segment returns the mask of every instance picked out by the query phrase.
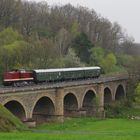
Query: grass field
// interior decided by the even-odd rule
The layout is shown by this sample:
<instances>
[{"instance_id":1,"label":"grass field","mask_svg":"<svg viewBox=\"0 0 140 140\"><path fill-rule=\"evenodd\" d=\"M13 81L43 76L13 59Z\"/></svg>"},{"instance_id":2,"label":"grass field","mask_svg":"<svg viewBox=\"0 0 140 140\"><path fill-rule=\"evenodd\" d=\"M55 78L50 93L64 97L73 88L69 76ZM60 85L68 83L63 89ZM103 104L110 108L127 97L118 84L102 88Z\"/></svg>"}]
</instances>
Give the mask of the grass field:
<instances>
[{"instance_id":1,"label":"grass field","mask_svg":"<svg viewBox=\"0 0 140 140\"><path fill-rule=\"evenodd\" d=\"M26 132L18 133L20 132L6 133L0 133L0 140L93 140L134 140L140 140L140 120L117 119L112 119L100 120L88 118L84 118L82 119L70 119L66 120L64 124L46 124L39 126L31 132Z\"/></svg>"}]
</instances>

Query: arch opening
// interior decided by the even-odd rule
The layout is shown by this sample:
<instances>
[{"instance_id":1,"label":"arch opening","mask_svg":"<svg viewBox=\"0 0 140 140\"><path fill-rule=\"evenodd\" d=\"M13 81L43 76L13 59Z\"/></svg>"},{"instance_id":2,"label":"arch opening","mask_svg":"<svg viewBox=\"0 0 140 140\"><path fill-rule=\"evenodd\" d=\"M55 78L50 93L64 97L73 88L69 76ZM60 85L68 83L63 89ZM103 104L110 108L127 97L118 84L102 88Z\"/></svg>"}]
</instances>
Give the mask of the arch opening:
<instances>
[{"instance_id":1,"label":"arch opening","mask_svg":"<svg viewBox=\"0 0 140 140\"><path fill-rule=\"evenodd\" d=\"M33 111L33 120L34 120L38 123L40 123L45 122L52 121L55 113L55 108L53 103L51 99L47 97L43 97L39 99L36 104Z\"/></svg>"},{"instance_id":2,"label":"arch opening","mask_svg":"<svg viewBox=\"0 0 140 140\"><path fill-rule=\"evenodd\" d=\"M90 90L85 94L82 107L83 108L81 109L86 111L86 116L95 116L95 115L97 111L97 107L96 94L91 90Z\"/></svg>"},{"instance_id":3,"label":"arch opening","mask_svg":"<svg viewBox=\"0 0 140 140\"><path fill-rule=\"evenodd\" d=\"M104 105L109 105L112 101L112 96L111 92L109 88L105 88L104 91Z\"/></svg>"},{"instance_id":4,"label":"arch opening","mask_svg":"<svg viewBox=\"0 0 140 140\"><path fill-rule=\"evenodd\" d=\"M24 108L23 107L19 102L15 101L11 101L9 102L4 105L11 113L17 117L22 121L25 121L26 117Z\"/></svg>"},{"instance_id":5,"label":"arch opening","mask_svg":"<svg viewBox=\"0 0 140 140\"><path fill-rule=\"evenodd\" d=\"M124 89L122 85L119 85L116 91L115 98L116 101L123 100L125 98L125 94Z\"/></svg>"},{"instance_id":6,"label":"arch opening","mask_svg":"<svg viewBox=\"0 0 140 140\"><path fill-rule=\"evenodd\" d=\"M68 117L67 116L73 117L79 115L77 114L78 110L78 103L76 98L75 95L74 95L71 93L67 94L64 98L64 116Z\"/></svg>"}]
</instances>

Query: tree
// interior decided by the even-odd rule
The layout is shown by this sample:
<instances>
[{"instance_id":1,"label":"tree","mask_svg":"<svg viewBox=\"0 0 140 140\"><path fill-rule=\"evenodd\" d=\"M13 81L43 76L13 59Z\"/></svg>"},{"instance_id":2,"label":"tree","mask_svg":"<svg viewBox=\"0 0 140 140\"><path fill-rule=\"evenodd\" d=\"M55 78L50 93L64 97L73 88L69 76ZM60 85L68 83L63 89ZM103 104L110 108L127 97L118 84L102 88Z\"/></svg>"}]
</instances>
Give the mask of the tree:
<instances>
[{"instance_id":1,"label":"tree","mask_svg":"<svg viewBox=\"0 0 140 140\"><path fill-rule=\"evenodd\" d=\"M134 60L133 56L126 54L121 54L118 59L118 62L119 64L127 69L131 67L131 65L134 61Z\"/></svg>"},{"instance_id":2,"label":"tree","mask_svg":"<svg viewBox=\"0 0 140 140\"><path fill-rule=\"evenodd\" d=\"M71 47L68 51L68 53L65 57L64 59L65 63L65 67L79 67L84 66L84 64L80 62L80 58L77 56L76 55L73 49Z\"/></svg>"},{"instance_id":3,"label":"tree","mask_svg":"<svg viewBox=\"0 0 140 140\"><path fill-rule=\"evenodd\" d=\"M55 38L55 46L60 57L64 56L65 55L66 55L70 45L71 40L70 39L70 35L68 31L66 29L62 28L58 33Z\"/></svg>"},{"instance_id":4,"label":"tree","mask_svg":"<svg viewBox=\"0 0 140 140\"><path fill-rule=\"evenodd\" d=\"M35 25L37 22L37 17L36 15L37 11L36 4L32 2L33 3L27 2L23 2L22 10L21 15L21 30L24 35L30 36L34 29L35 29Z\"/></svg>"},{"instance_id":5,"label":"tree","mask_svg":"<svg viewBox=\"0 0 140 140\"><path fill-rule=\"evenodd\" d=\"M4 46L5 45L11 44L12 43L16 40L21 40L22 38L22 36L16 31L11 28L7 28L5 29L1 32L0 33L0 47Z\"/></svg>"},{"instance_id":6,"label":"tree","mask_svg":"<svg viewBox=\"0 0 140 140\"><path fill-rule=\"evenodd\" d=\"M137 102L140 106L140 84L139 82L135 90L136 93L135 98L136 104Z\"/></svg>"},{"instance_id":7,"label":"tree","mask_svg":"<svg viewBox=\"0 0 140 140\"><path fill-rule=\"evenodd\" d=\"M83 63L84 62L89 63L90 57L90 49L94 46L88 38L86 34L82 32L83 33L81 33L75 38L73 42L73 46L72 46L74 49L76 53Z\"/></svg>"},{"instance_id":8,"label":"tree","mask_svg":"<svg viewBox=\"0 0 140 140\"><path fill-rule=\"evenodd\" d=\"M26 65L28 64L28 60L24 58L28 57L27 56L28 48L28 43L24 41L21 35L16 31L15 32L12 28L8 28L6 29L1 32L0 33L0 59L1 67L2 71L6 71L12 69L16 66L20 64L20 66Z\"/></svg>"},{"instance_id":9,"label":"tree","mask_svg":"<svg viewBox=\"0 0 140 140\"><path fill-rule=\"evenodd\" d=\"M104 59L105 53L104 49L100 47L93 47L95 48L91 48L90 53L91 51L90 60L90 64L93 65L100 65L101 61Z\"/></svg>"},{"instance_id":10,"label":"tree","mask_svg":"<svg viewBox=\"0 0 140 140\"><path fill-rule=\"evenodd\" d=\"M100 64L106 74L107 73L113 72L115 66L117 62L115 55L112 53L108 54L101 62L101 64Z\"/></svg>"},{"instance_id":11,"label":"tree","mask_svg":"<svg viewBox=\"0 0 140 140\"><path fill-rule=\"evenodd\" d=\"M19 12L20 14L19 10L21 10L17 7L19 7L20 4L21 6L21 1L19 0L0 0L0 24L7 28L8 27L18 23L20 18L19 17Z\"/></svg>"},{"instance_id":12,"label":"tree","mask_svg":"<svg viewBox=\"0 0 140 140\"><path fill-rule=\"evenodd\" d=\"M79 29L79 25L77 21L74 21L71 28L71 33L74 38L80 34Z\"/></svg>"}]
</instances>

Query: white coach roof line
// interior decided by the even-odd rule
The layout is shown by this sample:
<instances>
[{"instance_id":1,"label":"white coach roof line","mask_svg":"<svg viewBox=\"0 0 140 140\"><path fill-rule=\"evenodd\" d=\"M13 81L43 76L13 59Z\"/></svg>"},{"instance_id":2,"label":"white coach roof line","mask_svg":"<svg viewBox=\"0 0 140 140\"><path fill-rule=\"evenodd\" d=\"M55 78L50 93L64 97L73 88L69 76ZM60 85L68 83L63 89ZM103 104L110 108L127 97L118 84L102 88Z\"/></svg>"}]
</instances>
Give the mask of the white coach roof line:
<instances>
[{"instance_id":1,"label":"white coach roof line","mask_svg":"<svg viewBox=\"0 0 140 140\"><path fill-rule=\"evenodd\" d=\"M32 71L36 71L34 72L38 73L41 72L39 73L44 72L57 72L68 71L72 71L85 70L89 70L100 69L100 67L96 67L98 66L94 67L85 67L71 68L61 68L57 69L59 68L55 69L37 69Z\"/></svg>"}]
</instances>

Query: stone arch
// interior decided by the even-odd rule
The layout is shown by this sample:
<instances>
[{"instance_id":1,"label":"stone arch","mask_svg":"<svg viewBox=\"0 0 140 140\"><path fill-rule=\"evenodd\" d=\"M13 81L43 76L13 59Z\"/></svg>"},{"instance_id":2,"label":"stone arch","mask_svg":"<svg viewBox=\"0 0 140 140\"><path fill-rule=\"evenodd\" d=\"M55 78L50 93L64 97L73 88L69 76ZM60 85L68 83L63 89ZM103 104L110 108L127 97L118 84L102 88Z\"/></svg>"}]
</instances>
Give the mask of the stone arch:
<instances>
[{"instance_id":1,"label":"stone arch","mask_svg":"<svg viewBox=\"0 0 140 140\"><path fill-rule=\"evenodd\" d=\"M111 103L113 98L112 95L110 88L106 87L104 90L104 105L106 105Z\"/></svg>"},{"instance_id":2,"label":"stone arch","mask_svg":"<svg viewBox=\"0 0 140 140\"><path fill-rule=\"evenodd\" d=\"M125 98L125 92L124 87L120 84L119 86L118 84L115 94L115 100L121 100Z\"/></svg>"},{"instance_id":3,"label":"stone arch","mask_svg":"<svg viewBox=\"0 0 140 140\"><path fill-rule=\"evenodd\" d=\"M81 108L83 106L83 102L86 94L87 94L88 91L92 91L95 95L97 98L97 94L95 89L93 88L89 88L85 90L81 100Z\"/></svg>"},{"instance_id":4,"label":"stone arch","mask_svg":"<svg viewBox=\"0 0 140 140\"><path fill-rule=\"evenodd\" d=\"M97 108L97 103L96 94L94 90L90 90L86 91L86 93L84 95L82 105L82 110L85 110L86 111L86 115L88 116L92 116L95 115Z\"/></svg>"},{"instance_id":5,"label":"stone arch","mask_svg":"<svg viewBox=\"0 0 140 140\"><path fill-rule=\"evenodd\" d=\"M9 111L21 120L24 121L26 120L26 112L25 107L22 105L23 104L16 100L9 100L11 101L7 101L4 105Z\"/></svg>"},{"instance_id":6,"label":"stone arch","mask_svg":"<svg viewBox=\"0 0 140 140\"><path fill-rule=\"evenodd\" d=\"M64 103L64 116L76 116L77 115L78 107L78 101L76 96L72 93L67 93L64 97L63 101Z\"/></svg>"},{"instance_id":7,"label":"stone arch","mask_svg":"<svg viewBox=\"0 0 140 140\"><path fill-rule=\"evenodd\" d=\"M54 98L48 94L49 95L41 95L43 94L39 95L33 100L31 107L30 116L32 118L34 107L35 109L36 104L40 99L44 97L48 97L53 103L54 105L55 103Z\"/></svg>"},{"instance_id":8,"label":"stone arch","mask_svg":"<svg viewBox=\"0 0 140 140\"><path fill-rule=\"evenodd\" d=\"M55 107L53 101L48 97L46 96L42 96L44 97L41 97L36 101L32 112L32 116L33 120L34 120L39 123L43 122L50 121L53 119L55 112Z\"/></svg>"}]
</instances>

